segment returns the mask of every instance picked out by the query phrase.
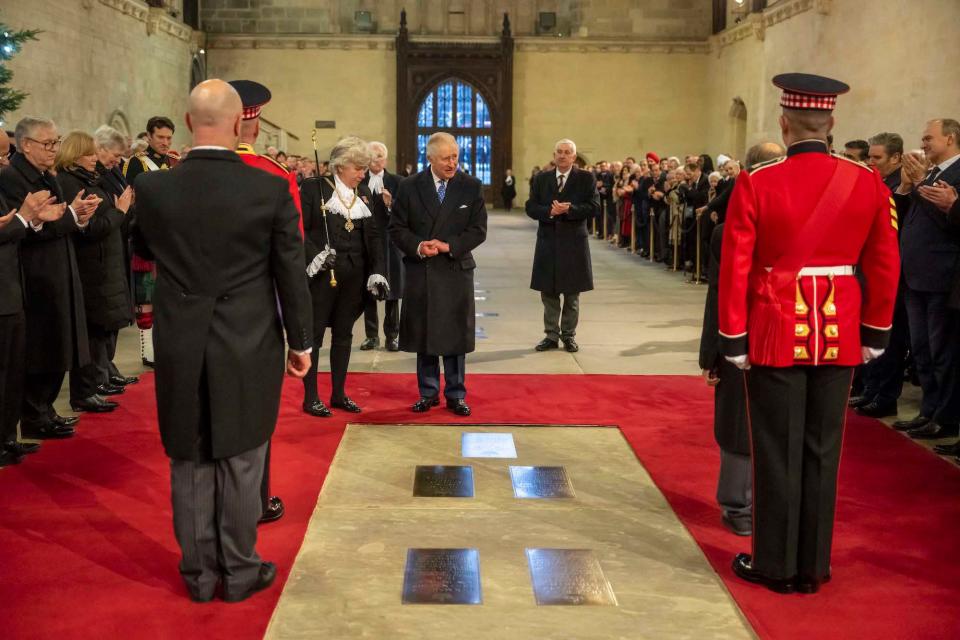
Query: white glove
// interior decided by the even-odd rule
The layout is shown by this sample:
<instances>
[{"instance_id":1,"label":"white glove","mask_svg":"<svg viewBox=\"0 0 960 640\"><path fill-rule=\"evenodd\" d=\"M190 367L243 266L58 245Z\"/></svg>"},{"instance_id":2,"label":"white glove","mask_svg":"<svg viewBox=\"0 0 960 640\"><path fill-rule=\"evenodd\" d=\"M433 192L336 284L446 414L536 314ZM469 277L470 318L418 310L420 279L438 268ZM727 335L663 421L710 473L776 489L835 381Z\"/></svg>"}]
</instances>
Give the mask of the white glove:
<instances>
[{"instance_id":1,"label":"white glove","mask_svg":"<svg viewBox=\"0 0 960 640\"><path fill-rule=\"evenodd\" d=\"M747 370L751 367L750 363L746 354L742 355L736 356L725 356L725 359L729 362L735 365L738 369L743 370Z\"/></svg>"},{"instance_id":2,"label":"white glove","mask_svg":"<svg viewBox=\"0 0 960 640\"><path fill-rule=\"evenodd\" d=\"M368 279L366 287L370 294L380 300L386 299L390 292L390 288L387 280L381 274L371 274Z\"/></svg>"},{"instance_id":3,"label":"white glove","mask_svg":"<svg viewBox=\"0 0 960 640\"><path fill-rule=\"evenodd\" d=\"M336 251L334 248L328 246L316 256L308 266L306 270L308 277L312 278L319 272L329 268L326 263L331 256L335 259Z\"/></svg>"},{"instance_id":4,"label":"white glove","mask_svg":"<svg viewBox=\"0 0 960 640\"><path fill-rule=\"evenodd\" d=\"M880 357L884 353L885 349L878 349L862 346L861 353L862 351L862 360L864 364L868 363L873 360Z\"/></svg>"}]
</instances>

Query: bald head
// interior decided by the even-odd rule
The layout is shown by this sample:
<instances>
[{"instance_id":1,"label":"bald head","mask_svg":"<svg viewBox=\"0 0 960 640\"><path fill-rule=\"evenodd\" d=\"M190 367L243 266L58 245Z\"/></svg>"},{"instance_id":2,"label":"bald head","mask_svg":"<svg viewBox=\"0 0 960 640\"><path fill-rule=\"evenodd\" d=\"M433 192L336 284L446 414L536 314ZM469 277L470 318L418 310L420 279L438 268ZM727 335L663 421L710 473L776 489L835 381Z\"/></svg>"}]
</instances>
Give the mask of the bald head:
<instances>
[{"instance_id":1,"label":"bald head","mask_svg":"<svg viewBox=\"0 0 960 640\"><path fill-rule=\"evenodd\" d=\"M10 146L11 146L9 137L5 130L0 129L0 168L5 168L9 163L8 157L10 150Z\"/></svg>"},{"instance_id":2,"label":"bald head","mask_svg":"<svg viewBox=\"0 0 960 640\"><path fill-rule=\"evenodd\" d=\"M193 146L213 145L235 149L239 135L242 112L242 102L238 93L229 83L218 79L211 79L198 84L190 94L187 124L193 135Z\"/></svg>"},{"instance_id":3,"label":"bald head","mask_svg":"<svg viewBox=\"0 0 960 640\"><path fill-rule=\"evenodd\" d=\"M762 142L755 145L749 149L746 155L745 162L748 169L752 169L755 165L784 156L784 148L775 142Z\"/></svg>"},{"instance_id":4,"label":"bald head","mask_svg":"<svg viewBox=\"0 0 960 640\"><path fill-rule=\"evenodd\" d=\"M834 124L833 111L819 110L784 109L779 121L784 141L788 146L798 141L812 139L822 140L826 142Z\"/></svg>"}]
</instances>

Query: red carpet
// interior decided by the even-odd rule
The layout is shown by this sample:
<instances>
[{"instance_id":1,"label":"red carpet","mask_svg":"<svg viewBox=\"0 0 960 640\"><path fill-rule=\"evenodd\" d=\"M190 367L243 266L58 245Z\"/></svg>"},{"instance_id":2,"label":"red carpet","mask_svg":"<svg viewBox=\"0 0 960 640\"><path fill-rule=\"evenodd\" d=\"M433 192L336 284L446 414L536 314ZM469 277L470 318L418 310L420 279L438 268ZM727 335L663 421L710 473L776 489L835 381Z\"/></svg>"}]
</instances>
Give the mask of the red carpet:
<instances>
[{"instance_id":1,"label":"red carpet","mask_svg":"<svg viewBox=\"0 0 960 640\"><path fill-rule=\"evenodd\" d=\"M960 569L957 536L960 531L960 470L872 420L851 417L845 442L833 562L834 580L815 596L778 596L734 578L728 565L735 552L749 549L749 543L722 530L714 498L718 455L712 439L710 391L695 377L479 375L469 376L472 423L617 424L762 638L955 638L960 619ZM112 414L84 417L78 437L48 444L23 464L0 471L0 549L4 550L0 578L0 612L3 638L261 638L281 591L280 585L241 604L193 604L187 599L176 568L178 559L169 506L168 469L154 425L152 375L121 396L123 407ZM287 516L261 529L259 549L265 558L276 561L285 580L297 552L329 464L338 445L346 419L343 412L328 420L309 419L299 412L300 384L288 379L274 449L274 489L287 503ZM459 422L445 409L418 416L407 411L416 389L413 375L351 374L347 388L365 411L354 421L380 423Z\"/></svg>"}]
</instances>

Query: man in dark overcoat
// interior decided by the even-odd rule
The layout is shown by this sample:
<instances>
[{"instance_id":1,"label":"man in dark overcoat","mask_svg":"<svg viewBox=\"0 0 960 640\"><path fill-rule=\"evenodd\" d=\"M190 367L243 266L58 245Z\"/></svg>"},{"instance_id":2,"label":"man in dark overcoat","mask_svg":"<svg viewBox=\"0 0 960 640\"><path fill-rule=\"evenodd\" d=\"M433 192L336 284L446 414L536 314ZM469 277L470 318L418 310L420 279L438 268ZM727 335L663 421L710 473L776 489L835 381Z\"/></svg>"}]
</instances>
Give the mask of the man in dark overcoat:
<instances>
[{"instance_id":1,"label":"man in dark overcoat","mask_svg":"<svg viewBox=\"0 0 960 640\"><path fill-rule=\"evenodd\" d=\"M311 316L298 214L285 180L245 164L236 153L242 110L241 98L230 85L217 79L200 83L191 94L188 125L193 133L193 150L174 170L146 173L135 184L138 211L132 232L136 252L158 263L154 328L157 407L161 437L170 462L175 535L182 551L180 571L192 599L208 602L221 582L224 600L239 601L271 585L277 573L274 564L262 561L255 548L257 522L262 513L260 488L267 446L276 425L284 370L284 329L289 347L285 370L302 379L309 367Z\"/></svg>"},{"instance_id":2,"label":"man in dark overcoat","mask_svg":"<svg viewBox=\"0 0 960 640\"><path fill-rule=\"evenodd\" d=\"M557 142L554 151L555 169L539 173L534 179L526 206L526 214L539 222L530 288L540 291L544 309L544 326L545 338L534 347L538 352L558 348L561 339L567 352L575 352L579 350L575 337L579 316L579 293L593 289L592 268L588 240L587 222L599 213L600 202L593 174L575 167L576 146L573 141L565 139Z\"/></svg>"},{"instance_id":3,"label":"man in dark overcoat","mask_svg":"<svg viewBox=\"0 0 960 640\"><path fill-rule=\"evenodd\" d=\"M430 137L427 145L428 169L402 180L396 196L389 227L392 240L403 253L406 276L401 315L399 346L402 351L417 353L417 370L420 398L413 406L414 412L423 412L439 403L440 356L443 361L447 407L457 415L466 416L471 412L465 401L465 355L475 349L474 257L471 252L486 239L487 215L480 181L458 171L459 149L455 139L447 133L438 132Z\"/></svg>"}]
</instances>

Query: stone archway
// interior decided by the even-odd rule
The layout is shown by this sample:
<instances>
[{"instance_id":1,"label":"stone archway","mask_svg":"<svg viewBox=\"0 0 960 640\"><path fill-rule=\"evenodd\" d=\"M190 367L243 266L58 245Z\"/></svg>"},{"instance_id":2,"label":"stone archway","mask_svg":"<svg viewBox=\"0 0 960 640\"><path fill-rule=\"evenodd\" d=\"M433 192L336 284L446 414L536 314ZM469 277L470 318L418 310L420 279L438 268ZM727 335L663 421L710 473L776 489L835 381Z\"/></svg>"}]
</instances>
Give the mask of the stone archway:
<instances>
[{"instance_id":1,"label":"stone archway","mask_svg":"<svg viewBox=\"0 0 960 640\"><path fill-rule=\"evenodd\" d=\"M733 98L729 113L729 146L735 158L742 161L745 155L746 149L747 117L747 108L744 101L739 96Z\"/></svg>"},{"instance_id":2,"label":"stone archway","mask_svg":"<svg viewBox=\"0 0 960 640\"><path fill-rule=\"evenodd\" d=\"M123 135L128 138L132 137L129 124L129 121L125 113L120 109L115 109L110 115L107 120L107 124L111 127L115 129Z\"/></svg>"}]
</instances>

